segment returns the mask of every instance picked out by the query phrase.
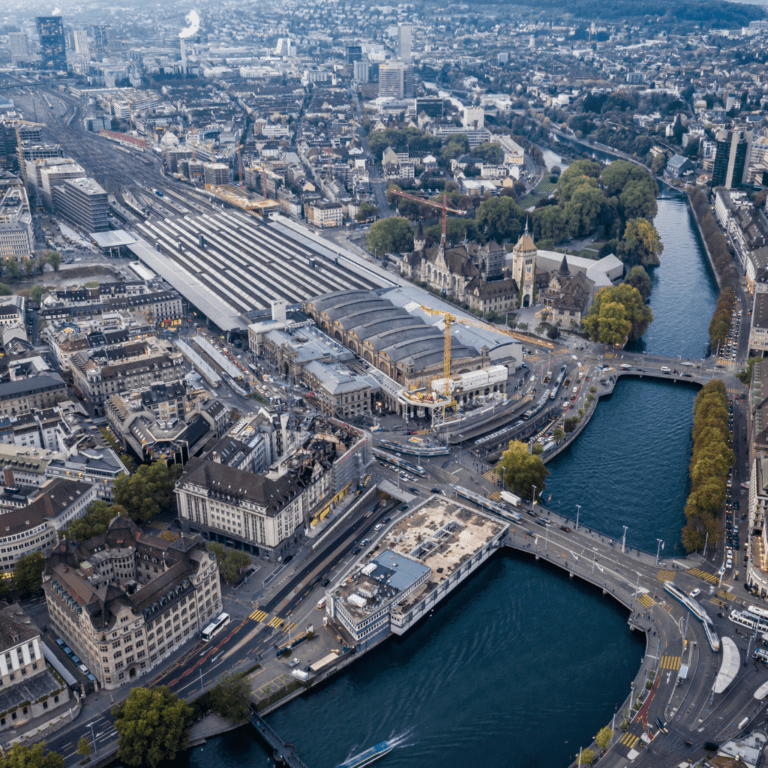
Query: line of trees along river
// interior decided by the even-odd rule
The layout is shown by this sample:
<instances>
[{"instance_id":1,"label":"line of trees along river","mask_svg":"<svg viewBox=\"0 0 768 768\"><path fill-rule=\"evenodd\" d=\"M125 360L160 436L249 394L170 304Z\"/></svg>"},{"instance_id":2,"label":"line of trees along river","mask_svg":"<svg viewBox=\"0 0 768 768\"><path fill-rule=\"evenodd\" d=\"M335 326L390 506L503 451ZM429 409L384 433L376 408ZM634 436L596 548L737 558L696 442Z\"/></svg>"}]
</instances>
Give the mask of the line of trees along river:
<instances>
[{"instance_id":1,"label":"line of trees along river","mask_svg":"<svg viewBox=\"0 0 768 768\"><path fill-rule=\"evenodd\" d=\"M566 765L612 716L626 695L643 653L643 640L626 629L626 611L598 591L520 554L499 554L408 635L389 641L325 684L278 710L268 719L311 768L333 768L345 758L382 739L407 734L405 745L384 758L387 767L421 768L426 765L459 768L481 762L488 768L544 768ZM665 540L664 555L671 555L680 539L688 481L694 387L664 382L629 380L620 382L614 395L602 404L574 447L547 466L552 471L544 501L552 492L552 506L575 515L575 504L582 504L581 521L617 537L628 524L628 544L655 551L657 535ZM707 328L716 300L716 285L691 224L685 199L660 199L656 224L666 248L653 275L654 286L651 302L655 320L639 347L669 355L702 356L707 342ZM177 760L179 766L214 768L269 765L267 753L243 730L210 741Z\"/></svg>"}]
</instances>

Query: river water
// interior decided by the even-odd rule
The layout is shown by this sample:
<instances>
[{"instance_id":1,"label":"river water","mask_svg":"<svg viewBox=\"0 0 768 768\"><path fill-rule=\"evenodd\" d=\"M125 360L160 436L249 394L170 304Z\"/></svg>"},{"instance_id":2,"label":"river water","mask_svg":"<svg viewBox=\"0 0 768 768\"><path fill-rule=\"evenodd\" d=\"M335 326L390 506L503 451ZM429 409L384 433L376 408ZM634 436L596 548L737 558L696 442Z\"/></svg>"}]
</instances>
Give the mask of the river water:
<instances>
[{"instance_id":1,"label":"river water","mask_svg":"<svg viewBox=\"0 0 768 768\"><path fill-rule=\"evenodd\" d=\"M488 768L549 768L566 765L609 719L627 694L643 653L642 638L626 629L626 611L596 590L522 554L499 553L406 637L390 640L323 685L272 714L268 719L285 740L292 742L309 768L329 768L382 739L399 737L402 744L381 762L382 768L463 768L481 763ZM617 537L628 525L627 544L655 551L657 536L665 541L664 555L672 553L679 538L687 481L694 388L670 383L631 380L620 383L614 395L603 403L572 449L550 463L552 506L575 514L575 504L582 504L581 521ZM645 341L650 352L677 354L702 354L717 290L691 226L686 204L680 200L660 200L656 223L665 244L662 265L655 271L652 305L656 319ZM267 753L246 728L210 741L175 761L179 768L226 768L269 765Z\"/></svg>"}]
</instances>

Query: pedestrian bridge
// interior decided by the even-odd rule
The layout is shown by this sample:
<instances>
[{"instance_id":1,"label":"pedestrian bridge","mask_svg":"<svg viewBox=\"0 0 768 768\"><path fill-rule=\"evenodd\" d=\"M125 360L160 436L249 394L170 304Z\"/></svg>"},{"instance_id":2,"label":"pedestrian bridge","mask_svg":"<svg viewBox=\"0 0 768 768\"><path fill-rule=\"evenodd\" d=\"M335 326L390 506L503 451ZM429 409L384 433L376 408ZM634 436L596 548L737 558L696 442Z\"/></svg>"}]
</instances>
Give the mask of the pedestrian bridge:
<instances>
[{"instance_id":1,"label":"pedestrian bridge","mask_svg":"<svg viewBox=\"0 0 768 768\"><path fill-rule=\"evenodd\" d=\"M256 732L270 747L273 751L273 758L276 764L280 764L294 768L306 768L306 766L300 758L296 755L294 746L290 744L285 743L281 738L251 706L251 713L250 722Z\"/></svg>"}]
</instances>

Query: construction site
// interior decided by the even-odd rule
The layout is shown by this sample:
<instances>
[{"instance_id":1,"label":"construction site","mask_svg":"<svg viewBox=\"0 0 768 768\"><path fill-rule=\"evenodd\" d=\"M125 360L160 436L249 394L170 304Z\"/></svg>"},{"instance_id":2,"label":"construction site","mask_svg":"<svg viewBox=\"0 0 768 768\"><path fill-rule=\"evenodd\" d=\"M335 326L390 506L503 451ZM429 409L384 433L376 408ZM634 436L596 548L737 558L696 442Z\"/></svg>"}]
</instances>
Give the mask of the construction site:
<instances>
[{"instance_id":1,"label":"construction site","mask_svg":"<svg viewBox=\"0 0 768 768\"><path fill-rule=\"evenodd\" d=\"M507 379L523 361L522 345L512 333L451 312L436 299L431 307L423 304L424 294L416 288L403 287L373 291L337 291L304 303L304 311L329 337L347 347L362 360L386 376L394 386L384 392L387 409L412 418L430 417L434 427L450 414L507 400Z\"/></svg>"}]
</instances>

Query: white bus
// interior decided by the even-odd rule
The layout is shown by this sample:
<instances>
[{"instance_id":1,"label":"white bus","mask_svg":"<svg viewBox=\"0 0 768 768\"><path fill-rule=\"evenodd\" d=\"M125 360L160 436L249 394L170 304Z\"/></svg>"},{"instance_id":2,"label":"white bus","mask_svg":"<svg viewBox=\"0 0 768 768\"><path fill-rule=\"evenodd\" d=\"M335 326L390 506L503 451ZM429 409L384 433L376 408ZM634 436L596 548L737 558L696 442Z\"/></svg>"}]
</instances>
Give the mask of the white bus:
<instances>
[{"instance_id":1,"label":"white bus","mask_svg":"<svg viewBox=\"0 0 768 768\"><path fill-rule=\"evenodd\" d=\"M208 642L231 621L228 613L222 613L206 627L202 630L202 639L204 642Z\"/></svg>"}]
</instances>

